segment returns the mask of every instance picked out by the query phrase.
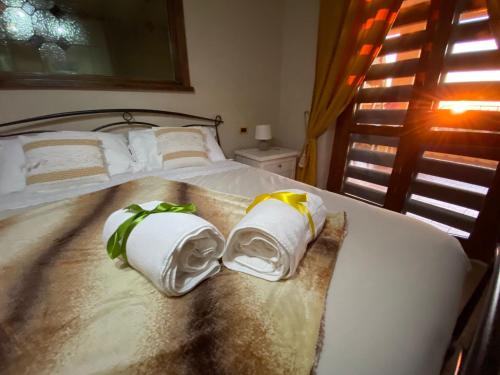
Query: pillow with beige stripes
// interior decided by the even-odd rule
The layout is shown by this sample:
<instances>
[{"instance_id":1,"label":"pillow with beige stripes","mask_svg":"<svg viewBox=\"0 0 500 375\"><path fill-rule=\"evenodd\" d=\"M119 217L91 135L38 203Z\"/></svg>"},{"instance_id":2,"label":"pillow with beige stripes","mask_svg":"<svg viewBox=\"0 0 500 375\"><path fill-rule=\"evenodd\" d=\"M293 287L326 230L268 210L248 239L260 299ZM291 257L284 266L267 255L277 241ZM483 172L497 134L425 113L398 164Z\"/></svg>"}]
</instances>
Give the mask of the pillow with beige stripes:
<instances>
[{"instance_id":1,"label":"pillow with beige stripes","mask_svg":"<svg viewBox=\"0 0 500 375\"><path fill-rule=\"evenodd\" d=\"M155 134L157 142L158 150L163 159L163 168L170 169L193 166L202 166L210 164L207 151L205 147L205 141L203 132L199 129L186 127L173 127L171 128L165 128L155 129Z\"/></svg>"},{"instance_id":2,"label":"pillow with beige stripes","mask_svg":"<svg viewBox=\"0 0 500 375\"><path fill-rule=\"evenodd\" d=\"M76 134L72 132L54 132L28 136L19 136L26 158L27 172L26 181L27 187L39 188L44 186L57 187L87 183L105 182L109 180L101 142L95 134Z\"/></svg>"}]
</instances>

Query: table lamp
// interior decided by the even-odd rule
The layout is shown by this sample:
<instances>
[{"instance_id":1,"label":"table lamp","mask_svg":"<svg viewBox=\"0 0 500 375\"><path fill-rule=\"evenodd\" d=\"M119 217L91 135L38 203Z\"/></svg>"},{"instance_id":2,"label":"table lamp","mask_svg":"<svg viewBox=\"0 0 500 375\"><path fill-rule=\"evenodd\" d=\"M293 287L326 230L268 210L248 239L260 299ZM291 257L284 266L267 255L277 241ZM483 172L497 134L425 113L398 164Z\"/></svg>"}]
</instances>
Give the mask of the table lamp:
<instances>
[{"instance_id":1,"label":"table lamp","mask_svg":"<svg viewBox=\"0 0 500 375\"><path fill-rule=\"evenodd\" d=\"M271 126L267 124L263 124L265 125L257 125L255 131L255 139L260 141L259 142L259 150L260 150L264 151L269 149L270 148L270 144L269 140L273 139L272 138L271 130Z\"/></svg>"}]
</instances>

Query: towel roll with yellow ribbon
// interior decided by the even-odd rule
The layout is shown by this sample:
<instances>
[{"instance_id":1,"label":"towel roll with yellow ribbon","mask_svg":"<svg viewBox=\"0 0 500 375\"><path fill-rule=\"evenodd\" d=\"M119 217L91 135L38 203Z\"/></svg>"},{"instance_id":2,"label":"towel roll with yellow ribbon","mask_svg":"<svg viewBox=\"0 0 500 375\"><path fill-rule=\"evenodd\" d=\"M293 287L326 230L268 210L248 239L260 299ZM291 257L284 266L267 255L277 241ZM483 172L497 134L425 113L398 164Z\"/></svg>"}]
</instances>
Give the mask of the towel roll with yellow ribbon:
<instances>
[{"instance_id":1,"label":"towel roll with yellow ribbon","mask_svg":"<svg viewBox=\"0 0 500 375\"><path fill-rule=\"evenodd\" d=\"M247 209L247 213L244 217L233 229L229 235L223 257L223 262L226 267L232 270L242 272L270 281L275 281L292 277L295 273L309 242L316 238L322 229L326 218L327 210L322 200L318 195L295 189L258 195Z\"/></svg>"}]
</instances>

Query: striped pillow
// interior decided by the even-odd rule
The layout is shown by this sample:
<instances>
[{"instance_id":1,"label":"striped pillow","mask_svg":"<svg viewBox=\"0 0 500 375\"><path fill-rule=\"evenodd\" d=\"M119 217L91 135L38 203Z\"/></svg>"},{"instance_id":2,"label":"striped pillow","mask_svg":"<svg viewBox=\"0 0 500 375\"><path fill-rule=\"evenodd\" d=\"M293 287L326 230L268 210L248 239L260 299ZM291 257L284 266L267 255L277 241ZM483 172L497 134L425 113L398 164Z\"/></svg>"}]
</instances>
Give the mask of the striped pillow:
<instances>
[{"instance_id":1,"label":"striped pillow","mask_svg":"<svg viewBox=\"0 0 500 375\"><path fill-rule=\"evenodd\" d=\"M44 134L33 136L20 136L27 162L27 186L35 186L33 187L60 185L66 186L84 183L93 183L109 181L101 141L94 135L77 136L63 132L58 133Z\"/></svg>"},{"instance_id":2,"label":"striped pillow","mask_svg":"<svg viewBox=\"0 0 500 375\"><path fill-rule=\"evenodd\" d=\"M205 145L204 135L200 129L190 128L164 128L155 130L155 135L157 140L158 150L163 159L163 167L167 169L171 169L192 166L202 166L210 163Z\"/></svg>"}]
</instances>

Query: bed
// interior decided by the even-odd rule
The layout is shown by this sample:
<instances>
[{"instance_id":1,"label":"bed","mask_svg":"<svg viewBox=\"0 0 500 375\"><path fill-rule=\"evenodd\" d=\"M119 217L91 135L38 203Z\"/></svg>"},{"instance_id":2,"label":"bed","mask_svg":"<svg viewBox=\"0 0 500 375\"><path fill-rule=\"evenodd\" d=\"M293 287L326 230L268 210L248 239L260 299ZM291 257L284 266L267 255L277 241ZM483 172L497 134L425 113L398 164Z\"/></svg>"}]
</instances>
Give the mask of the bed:
<instances>
[{"instance_id":1,"label":"bed","mask_svg":"<svg viewBox=\"0 0 500 375\"><path fill-rule=\"evenodd\" d=\"M348 232L338 257L326 302L323 345L316 370L320 374L416 374L439 374L451 337L459 311L464 281L470 268L470 263L457 240L433 227L408 217L382 209L261 170L229 160L222 160L203 166L120 174L103 183L72 187L57 191L42 192L22 191L0 195L0 218L5 219L52 202L62 201L148 176L155 176L168 180L181 181L217 191L249 197L276 190L295 188L321 195L329 211L343 211L347 212ZM129 118L125 125L133 125Z\"/></svg>"}]
</instances>

